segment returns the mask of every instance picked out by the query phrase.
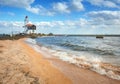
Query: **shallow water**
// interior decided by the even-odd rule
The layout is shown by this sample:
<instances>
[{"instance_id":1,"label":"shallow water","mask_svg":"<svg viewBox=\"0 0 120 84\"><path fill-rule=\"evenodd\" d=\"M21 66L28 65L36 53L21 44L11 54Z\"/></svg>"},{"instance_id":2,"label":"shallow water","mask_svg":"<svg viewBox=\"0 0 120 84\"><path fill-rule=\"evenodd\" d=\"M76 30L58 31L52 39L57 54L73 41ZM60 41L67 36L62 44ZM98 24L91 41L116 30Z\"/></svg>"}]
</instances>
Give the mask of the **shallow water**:
<instances>
[{"instance_id":1,"label":"shallow water","mask_svg":"<svg viewBox=\"0 0 120 84\"><path fill-rule=\"evenodd\" d=\"M120 37L106 37L103 39L97 39L94 37L88 37L72 36L58 36L54 37L47 37L37 38L36 40L38 45L41 45L45 47L62 53L63 51L63 53L67 52L65 53L72 55L77 55L75 56L79 57L83 56L90 60L96 60L96 61L98 60L104 62L110 63L114 65L120 66Z\"/></svg>"},{"instance_id":2,"label":"shallow water","mask_svg":"<svg viewBox=\"0 0 120 84\"><path fill-rule=\"evenodd\" d=\"M94 37L89 37L71 36L55 36L51 37L41 37L31 41L30 40L29 38L29 42L34 43L34 46L32 43L32 45L37 51L41 50L45 52L45 53L47 52L51 54L51 55L60 59L76 65L77 66L84 68L89 69L96 72L107 76L111 78L120 80L120 37L106 37L103 39L97 39Z\"/></svg>"}]
</instances>

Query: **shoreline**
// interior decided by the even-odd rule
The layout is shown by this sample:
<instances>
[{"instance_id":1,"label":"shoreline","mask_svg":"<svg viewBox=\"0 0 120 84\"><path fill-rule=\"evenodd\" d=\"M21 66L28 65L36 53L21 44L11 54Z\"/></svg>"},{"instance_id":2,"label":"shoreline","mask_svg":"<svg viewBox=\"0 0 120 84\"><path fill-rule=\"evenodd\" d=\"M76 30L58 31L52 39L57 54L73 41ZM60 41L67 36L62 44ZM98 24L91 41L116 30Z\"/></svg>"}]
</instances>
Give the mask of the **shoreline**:
<instances>
[{"instance_id":1,"label":"shoreline","mask_svg":"<svg viewBox=\"0 0 120 84\"><path fill-rule=\"evenodd\" d=\"M32 69L34 71L31 71L38 75L39 74L43 79L45 83L46 84L57 84L55 83L60 84L72 84L71 80L69 79L67 78L69 77L64 76L64 74L56 68L52 66L50 62L47 60L43 58L43 55L37 52L26 43L25 44L24 40L21 40L22 45L26 50L27 51L29 52L27 53L31 55L32 54L33 64L32 62L33 66L37 66ZM31 53L29 53L30 51ZM60 81L61 80L63 81Z\"/></svg>"},{"instance_id":2,"label":"shoreline","mask_svg":"<svg viewBox=\"0 0 120 84\"><path fill-rule=\"evenodd\" d=\"M115 65L113 65L110 63L105 62L101 61L100 60L100 59L95 57L93 58L93 56L88 54L87 55L88 56L89 56L87 59L86 55L86 53L85 53L81 55L81 53L78 53L82 56L80 57L75 55L77 54L71 51L67 51L63 49L65 48L61 49L63 48L56 50L58 49L54 49L47 47L44 46L44 45L37 43L38 42L34 40L36 39L26 39L26 42L34 49L38 52L41 52L39 53L43 54L43 56L51 58L56 58L62 60L60 61L65 61L71 64L73 64L77 66L78 67L87 69L95 72L101 75L104 75L108 77L116 80L120 80L120 67ZM92 59L90 59L90 55L91 57ZM73 53L68 53L71 52Z\"/></svg>"},{"instance_id":3,"label":"shoreline","mask_svg":"<svg viewBox=\"0 0 120 84\"><path fill-rule=\"evenodd\" d=\"M26 43L23 41L26 39L21 39L19 40L12 41L10 40L0 41L0 52L1 50L0 57L0 80L1 78L0 83L6 84L16 84L14 83L23 84L31 84L29 83L36 84L73 84L71 83L76 84L119 84L120 82L120 81L108 78L108 77L101 75L98 74L89 70L83 69L78 67L74 65L63 61L59 59L46 57L43 54L36 51ZM9 45L10 44L12 45Z\"/></svg>"},{"instance_id":4,"label":"shoreline","mask_svg":"<svg viewBox=\"0 0 120 84\"><path fill-rule=\"evenodd\" d=\"M64 73L66 76L70 78L73 82L73 84L81 84L78 82L82 81L84 83L85 84L87 84L88 80L91 84L97 84L97 82L99 83L103 83L99 81L104 81L104 83L102 84L108 84L110 83L115 84L119 84L120 82L119 80L114 79L110 78L105 75L98 74L97 72L89 70L90 69L85 68L81 68L72 63L69 63L58 58L53 56L49 53L46 51L45 52L41 50L40 46L39 48L37 48L38 46L37 47L35 42L35 45L33 41L33 45L28 43L28 45L29 45L36 51L42 54L43 55L43 59L44 58L51 62L53 66L54 66ZM85 76L89 75L87 76L89 76L88 79L84 77L82 77ZM80 73L84 73L82 74L84 75L82 76L80 76ZM86 80L80 80L79 80L79 78L84 79ZM73 73L74 72L76 73ZM99 78L96 78L97 77ZM94 81L95 80L97 81ZM110 81L112 82L109 82Z\"/></svg>"}]
</instances>

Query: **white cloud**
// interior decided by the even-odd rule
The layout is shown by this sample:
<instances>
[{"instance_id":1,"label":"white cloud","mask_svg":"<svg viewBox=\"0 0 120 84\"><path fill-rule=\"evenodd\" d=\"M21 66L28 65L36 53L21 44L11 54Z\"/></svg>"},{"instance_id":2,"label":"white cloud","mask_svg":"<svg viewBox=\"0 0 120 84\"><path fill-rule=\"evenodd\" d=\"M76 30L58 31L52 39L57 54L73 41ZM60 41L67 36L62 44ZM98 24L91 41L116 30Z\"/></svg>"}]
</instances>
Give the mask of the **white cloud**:
<instances>
[{"instance_id":1,"label":"white cloud","mask_svg":"<svg viewBox=\"0 0 120 84\"><path fill-rule=\"evenodd\" d=\"M89 12L87 15L92 18L96 19L97 18L101 18L107 20L120 19L120 11L91 11L93 12Z\"/></svg>"},{"instance_id":2,"label":"white cloud","mask_svg":"<svg viewBox=\"0 0 120 84\"><path fill-rule=\"evenodd\" d=\"M37 5L35 6L37 10L38 8L38 14L46 16L51 16L55 15L55 12L54 11L49 9L49 10L45 8L41 5Z\"/></svg>"},{"instance_id":3,"label":"white cloud","mask_svg":"<svg viewBox=\"0 0 120 84\"><path fill-rule=\"evenodd\" d=\"M40 10L40 8L36 7L29 7L31 6L28 7L25 9L33 13L38 14L39 14Z\"/></svg>"},{"instance_id":4,"label":"white cloud","mask_svg":"<svg viewBox=\"0 0 120 84\"><path fill-rule=\"evenodd\" d=\"M58 12L63 13L70 13L70 9L69 11L68 6L65 2L57 2L59 3L54 3L53 5L53 9Z\"/></svg>"},{"instance_id":5,"label":"white cloud","mask_svg":"<svg viewBox=\"0 0 120 84\"><path fill-rule=\"evenodd\" d=\"M71 0L72 8L75 10L79 11L84 10L84 7L82 3L83 0Z\"/></svg>"},{"instance_id":6,"label":"white cloud","mask_svg":"<svg viewBox=\"0 0 120 84\"><path fill-rule=\"evenodd\" d=\"M15 28L20 27L20 29L23 25L23 22L14 22L10 21L12 22L4 21L0 21L0 28L10 28L8 27Z\"/></svg>"},{"instance_id":7,"label":"white cloud","mask_svg":"<svg viewBox=\"0 0 120 84\"><path fill-rule=\"evenodd\" d=\"M11 34L13 32L23 32L24 28L21 26L23 26L23 22L14 22L10 21L12 22L6 21L0 21L0 33L4 33Z\"/></svg>"},{"instance_id":8,"label":"white cloud","mask_svg":"<svg viewBox=\"0 0 120 84\"><path fill-rule=\"evenodd\" d=\"M89 2L93 5L101 5L101 3L105 0L86 0Z\"/></svg>"},{"instance_id":9,"label":"white cloud","mask_svg":"<svg viewBox=\"0 0 120 84\"><path fill-rule=\"evenodd\" d=\"M52 16L56 14L57 13L71 13L73 11L79 11L84 10L84 7L82 3L82 0L71 0L64 2L66 1L62 2L57 2L52 4L51 8L47 9L41 5L39 4L37 4L34 6L31 5L33 4L35 0L8 0L10 1L4 0L0 0L0 5L7 6L15 7L22 8L23 8L30 12L35 14L46 15Z\"/></svg>"},{"instance_id":10,"label":"white cloud","mask_svg":"<svg viewBox=\"0 0 120 84\"><path fill-rule=\"evenodd\" d=\"M29 11L33 13L38 14L39 12L39 8L35 7L32 7L31 4L36 0L8 0L10 1L6 0L0 0L0 5L9 6L13 7L24 8Z\"/></svg>"},{"instance_id":11,"label":"white cloud","mask_svg":"<svg viewBox=\"0 0 120 84\"><path fill-rule=\"evenodd\" d=\"M105 1L103 4L103 6L109 7L112 8L118 8L118 6L113 2L109 1Z\"/></svg>"},{"instance_id":12,"label":"white cloud","mask_svg":"<svg viewBox=\"0 0 120 84\"><path fill-rule=\"evenodd\" d=\"M30 6L35 0L0 0L0 5L11 6L12 7L16 7L25 8Z\"/></svg>"},{"instance_id":13,"label":"white cloud","mask_svg":"<svg viewBox=\"0 0 120 84\"><path fill-rule=\"evenodd\" d=\"M119 28L120 24L120 11L95 11L91 12L87 14L89 18L90 16L91 20L90 19L89 23L91 26L89 27L94 28L91 30L99 31L99 33L106 34L120 34Z\"/></svg>"},{"instance_id":14,"label":"white cloud","mask_svg":"<svg viewBox=\"0 0 120 84\"><path fill-rule=\"evenodd\" d=\"M73 11L81 11L85 9L82 3L82 0L69 0L69 2L62 2L54 3L53 5L53 9L58 12L63 13L69 13Z\"/></svg>"},{"instance_id":15,"label":"white cloud","mask_svg":"<svg viewBox=\"0 0 120 84\"><path fill-rule=\"evenodd\" d=\"M120 8L120 6L116 3L119 3L120 1L118 0L86 0L89 2L93 5L99 6L102 7L115 8Z\"/></svg>"},{"instance_id":16,"label":"white cloud","mask_svg":"<svg viewBox=\"0 0 120 84\"><path fill-rule=\"evenodd\" d=\"M120 24L120 20L118 19L109 20L105 20L105 19L100 21L98 17L98 19L92 19L88 21L89 20L85 19L81 18L82 19L76 20L72 21L74 20L60 21L50 21L38 22L34 22L34 23L37 27L37 28L36 32L41 33L50 33L50 32L58 34L120 34L119 28ZM0 33L11 33L12 31L23 32L24 30L24 28L22 26L25 24L22 22L12 22L4 21L0 21Z\"/></svg>"},{"instance_id":17,"label":"white cloud","mask_svg":"<svg viewBox=\"0 0 120 84\"><path fill-rule=\"evenodd\" d=\"M23 8L30 12L35 14L46 15L53 16L55 13L52 11L45 9L43 6L39 5L31 6L31 4L33 4L35 0L8 0L10 1L6 0L0 0L0 5L14 7ZM10 13L8 14L12 15L14 14Z\"/></svg>"},{"instance_id":18,"label":"white cloud","mask_svg":"<svg viewBox=\"0 0 120 84\"><path fill-rule=\"evenodd\" d=\"M120 10L120 0L71 0L59 2L49 4L51 5L51 7L47 9L48 8L43 7L41 4L37 4L33 6L31 5L36 1L34 0L0 0L0 5L7 6L22 8L32 13L41 15L45 15L52 16L58 13L70 13L74 11L78 11L79 12L85 10L84 5L82 2L86 2L86 1L92 4L93 5L95 5L101 7L115 8L119 8ZM13 15L12 13L11 15Z\"/></svg>"}]
</instances>

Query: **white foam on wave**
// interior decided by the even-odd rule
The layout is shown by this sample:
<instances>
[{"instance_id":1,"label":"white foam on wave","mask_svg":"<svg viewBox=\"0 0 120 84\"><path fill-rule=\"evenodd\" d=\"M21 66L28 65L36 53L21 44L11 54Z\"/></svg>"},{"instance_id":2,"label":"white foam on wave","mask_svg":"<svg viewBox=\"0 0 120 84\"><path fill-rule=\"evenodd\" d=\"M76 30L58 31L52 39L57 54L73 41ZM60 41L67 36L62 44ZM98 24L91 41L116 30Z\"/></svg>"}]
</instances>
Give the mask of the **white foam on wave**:
<instances>
[{"instance_id":1,"label":"white foam on wave","mask_svg":"<svg viewBox=\"0 0 120 84\"><path fill-rule=\"evenodd\" d=\"M100 64L93 64L91 70L92 70L103 75L107 74L106 73L105 69L102 69L100 66Z\"/></svg>"},{"instance_id":2,"label":"white foam on wave","mask_svg":"<svg viewBox=\"0 0 120 84\"><path fill-rule=\"evenodd\" d=\"M49 58L50 54L53 56L57 57L62 60L76 65L83 68L89 69L98 73L102 75L105 75L113 79L115 79L120 80L120 74L115 74L113 70L109 69L109 70L102 67L101 64L103 59L101 57L89 55L90 54L83 53L81 56L79 53L79 57L77 53L77 56L74 52L70 51L59 50L59 51L51 49L52 48L48 48L43 46L39 46L35 43L37 43L35 39L31 39L30 38L26 39L26 41L29 45L30 43L30 46L38 52L42 53L43 55L43 51ZM49 56L46 54L49 53Z\"/></svg>"},{"instance_id":3,"label":"white foam on wave","mask_svg":"<svg viewBox=\"0 0 120 84\"><path fill-rule=\"evenodd\" d=\"M36 40L34 39L28 38L24 41L31 44L36 44Z\"/></svg>"},{"instance_id":4,"label":"white foam on wave","mask_svg":"<svg viewBox=\"0 0 120 84\"><path fill-rule=\"evenodd\" d=\"M27 43L28 43L28 45L34 49L36 51L46 56L46 57L50 57L51 56L47 53L45 53L49 51L49 49L48 48L41 46L37 45L37 43L35 39L28 38L24 41ZM52 51L54 51L53 49Z\"/></svg>"},{"instance_id":5,"label":"white foam on wave","mask_svg":"<svg viewBox=\"0 0 120 84\"><path fill-rule=\"evenodd\" d=\"M36 40L31 38L27 38L25 41L28 45L29 43L30 48L31 47L36 51L41 53L40 49L41 49L37 44Z\"/></svg>"}]
</instances>

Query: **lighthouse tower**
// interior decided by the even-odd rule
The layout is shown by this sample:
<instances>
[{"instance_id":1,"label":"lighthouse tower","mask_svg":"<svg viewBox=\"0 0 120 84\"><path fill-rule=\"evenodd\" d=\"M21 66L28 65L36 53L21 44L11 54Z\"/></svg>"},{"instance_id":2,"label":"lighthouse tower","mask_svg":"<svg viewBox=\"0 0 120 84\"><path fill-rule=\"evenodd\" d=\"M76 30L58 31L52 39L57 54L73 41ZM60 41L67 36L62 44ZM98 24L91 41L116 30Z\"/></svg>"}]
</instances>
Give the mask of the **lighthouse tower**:
<instances>
[{"instance_id":1,"label":"lighthouse tower","mask_svg":"<svg viewBox=\"0 0 120 84\"><path fill-rule=\"evenodd\" d=\"M28 24L29 20L28 21L28 16L26 16L24 20L24 25Z\"/></svg>"}]
</instances>

